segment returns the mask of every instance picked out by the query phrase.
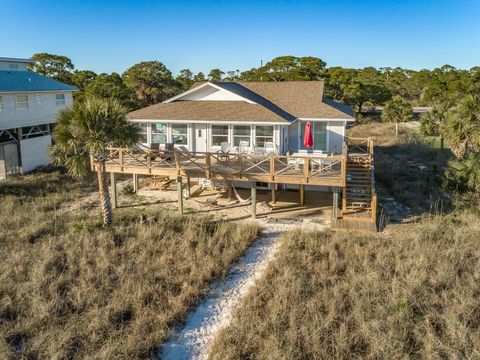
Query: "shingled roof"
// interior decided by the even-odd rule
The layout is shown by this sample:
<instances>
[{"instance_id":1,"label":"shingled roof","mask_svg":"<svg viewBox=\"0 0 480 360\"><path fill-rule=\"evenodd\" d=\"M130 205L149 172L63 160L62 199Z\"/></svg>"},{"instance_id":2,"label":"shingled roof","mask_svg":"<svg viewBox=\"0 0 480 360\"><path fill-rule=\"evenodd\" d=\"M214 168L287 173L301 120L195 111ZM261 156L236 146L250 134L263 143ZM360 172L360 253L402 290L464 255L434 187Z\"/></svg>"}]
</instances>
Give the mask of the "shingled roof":
<instances>
[{"instance_id":1,"label":"shingled roof","mask_svg":"<svg viewBox=\"0 0 480 360\"><path fill-rule=\"evenodd\" d=\"M353 112L348 106L323 98L324 88L324 81L290 81L286 82L213 82L207 83L238 95L249 101L218 101L212 100L208 101L182 100L178 96L164 102L131 112L128 118L135 119L181 120L206 121L251 122L266 122L289 123L298 118L307 119L328 119L353 120ZM198 88L202 85L196 84L191 88Z\"/></svg>"}]
</instances>

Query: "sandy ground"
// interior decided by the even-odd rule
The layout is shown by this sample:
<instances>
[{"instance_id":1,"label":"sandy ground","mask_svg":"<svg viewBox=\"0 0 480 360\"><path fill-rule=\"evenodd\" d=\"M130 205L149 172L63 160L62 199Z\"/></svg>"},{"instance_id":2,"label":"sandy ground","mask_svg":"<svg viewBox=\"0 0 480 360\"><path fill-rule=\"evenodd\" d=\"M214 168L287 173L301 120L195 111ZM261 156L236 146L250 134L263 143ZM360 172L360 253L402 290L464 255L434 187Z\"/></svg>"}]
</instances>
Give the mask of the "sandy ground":
<instances>
[{"instance_id":1,"label":"sandy ground","mask_svg":"<svg viewBox=\"0 0 480 360\"><path fill-rule=\"evenodd\" d=\"M239 262L232 266L224 280L213 284L207 297L197 305L196 309L190 314L184 324L178 328L172 338L162 346L159 356L160 359L173 359L177 360L188 359L207 359L209 346L217 333L229 324L234 311L242 301L249 291L262 276L268 265L275 257L279 244L278 237L282 232L299 226L294 224L274 224L262 222L262 235L246 252ZM326 226L310 223L308 228L321 230Z\"/></svg>"}]
</instances>

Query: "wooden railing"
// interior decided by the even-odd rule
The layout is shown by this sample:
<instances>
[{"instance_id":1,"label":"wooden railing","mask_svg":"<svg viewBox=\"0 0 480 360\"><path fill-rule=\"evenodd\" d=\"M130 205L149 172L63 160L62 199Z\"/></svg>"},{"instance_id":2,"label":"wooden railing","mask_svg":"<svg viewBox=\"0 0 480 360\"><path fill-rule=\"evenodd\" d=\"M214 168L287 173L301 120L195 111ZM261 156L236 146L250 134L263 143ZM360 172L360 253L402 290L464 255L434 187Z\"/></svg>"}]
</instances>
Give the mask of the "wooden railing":
<instances>
[{"instance_id":1,"label":"wooden railing","mask_svg":"<svg viewBox=\"0 0 480 360\"><path fill-rule=\"evenodd\" d=\"M331 186L343 186L346 175L346 159L343 155L308 156L267 155L240 153L228 153L164 151L156 151L131 148L116 148L112 147L108 149L106 164L107 171L144 174L151 174L185 176L212 178L223 178L235 180L320 185Z\"/></svg>"},{"instance_id":2,"label":"wooden railing","mask_svg":"<svg viewBox=\"0 0 480 360\"><path fill-rule=\"evenodd\" d=\"M345 139L344 143L349 153L354 154L354 153L367 154L373 154L373 145L374 147L373 141L370 137L368 138L345 137Z\"/></svg>"}]
</instances>

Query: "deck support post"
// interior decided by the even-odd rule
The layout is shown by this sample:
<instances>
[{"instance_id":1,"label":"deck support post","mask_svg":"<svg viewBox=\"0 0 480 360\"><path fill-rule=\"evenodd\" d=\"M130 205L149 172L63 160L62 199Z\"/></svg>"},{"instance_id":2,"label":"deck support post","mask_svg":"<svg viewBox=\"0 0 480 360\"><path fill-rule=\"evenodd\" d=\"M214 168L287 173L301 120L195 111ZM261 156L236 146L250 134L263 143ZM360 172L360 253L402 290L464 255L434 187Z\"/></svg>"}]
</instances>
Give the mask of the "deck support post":
<instances>
[{"instance_id":1,"label":"deck support post","mask_svg":"<svg viewBox=\"0 0 480 360\"><path fill-rule=\"evenodd\" d=\"M117 189L116 184L115 173L111 172L113 173L110 173L111 190L112 208L115 209L118 207L117 196Z\"/></svg>"},{"instance_id":2,"label":"deck support post","mask_svg":"<svg viewBox=\"0 0 480 360\"><path fill-rule=\"evenodd\" d=\"M133 185L134 193L137 194L138 194L139 187L138 178L138 174L133 174Z\"/></svg>"},{"instance_id":3,"label":"deck support post","mask_svg":"<svg viewBox=\"0 0 480 360\"><path fill-rule=\"evenodd\" d=\"M339 195L338 190L335 186L333 189L333 196L332 213L332 217L331 222L332 226L335 226L337 222L338 216L338 205Z\"/></svg>"},{"instance_id":4,"label":"deck support post","mask_svg":"<svg viewBox=\"0 0 480 360\"><path fill-rule=\"evenodd\" d=\"M271 198L272 206L276 206L276 184L274 183L272 183Z\"/></svg>"},{"instance_id":5,"label":"deck support post","mask_svg":"<svg viewBox=\"0 0 480 360\"><path fill-rule=\"evenodd\" d=\"M299 186L300 200L300 204L301 206L305 206L305 186L304 184L300 184Z\"/></svg>"},{"instance_id":6,"label":"deck support post","mask_svg":"<svg viewBox=\"0 0 480 360\"><path fill-rule=\"evenodd\" d=\"M232 186L232 182L228 180L226 181L227 187L227 196L229 201L233 200L232 199L233 191Z\"/></svg>"},{"instance_id":7,"label":"deck support post","mask_svg":"<svg viewBox=\"0 0 480 360\"><path fill-rule=\"evenodd\" d=\"M251 182L251 215L252 219L256 219L256 194L257 196L256 187L256 182Z\"/></svg>"},{"instance_id":8,"label":"deck support post","mask_svg":"<svg viewBox=\"0 0 480 360\"><path fill-rule=\"evenodd\" d=\"M183 189L182 178L181 176L177 176L176 183L177 181L177 188L178 206L178 211L180 215L183 215Z\"/></svg>"}]
</instances>

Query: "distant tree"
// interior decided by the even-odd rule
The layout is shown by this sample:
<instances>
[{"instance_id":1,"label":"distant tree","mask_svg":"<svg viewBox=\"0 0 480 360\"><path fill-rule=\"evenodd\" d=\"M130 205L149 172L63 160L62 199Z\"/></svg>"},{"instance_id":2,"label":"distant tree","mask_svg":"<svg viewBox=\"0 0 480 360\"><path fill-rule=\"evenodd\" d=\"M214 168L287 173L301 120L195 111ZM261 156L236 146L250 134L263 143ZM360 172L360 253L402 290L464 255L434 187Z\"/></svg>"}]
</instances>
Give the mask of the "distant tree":
<instances>
[{"instance_id":1,"label":"distant tree","mask_svg":"<svg viewBox=\"0 0 480 360\"><path fill-rule=\"evenodd\" d=\"M432 107L431 111L422 115L420 119L420 129L423 135L430 136L439 136L441 149L444 149L444 137L445 137L448 114L450 107L448 103L442 103L436 105Z\"/></svg>"},{"instance_id":2,"label":"distant tree","mask_svg":"<svg viewBox=\"0 0 480 360\"><path fill-rule=\"evenodd\" d=\"M193 80L195 83L198 82L205 82L206 80L205 76L203 72L200 72L195 75L194 74Z\"/></svg>"},{"instance_id":3,"label":"distant tree","mask_svg":"<svg viewBox=\"0 0 480 360\"><path fill-rule=\"evenodd\" d=\"M85 102L74 102L73 107L60 111L57 124L53 130L54 144L50 149L50 153L55 164L64 166L71 175L81 177L86 175L87 169L88 157L92 156L97 175L102 213L104 226L112 223L112 210L105 173L105 163L107 156L107 149L108 145L121 146L131 146L139 141L139 129L137 125L127 120L126 116L128 109L114 99L87 98Z\"/></svg>"},{"instance_id":4,"label":"distant tree","mask_svg":"<svg viewBox=\"0 0 480 360\"><path fill-rule=\"evenodd\" d=\"M252 69L241 74L241 79L248 81L280 81L317 80L324 79L326 63L321 59L314 57L281 56L271 60L264 65L257 69Z\"/></svg>"},{"instance_id":5,"label":"distant tree","mask_svg":"<svg viewBox=\"0 0 480 360\"><path fill-rule=\"evenodd\" d=\"M71 76L71 84L77 87L80 91L84 91L87 85L91 83L96 77L98 75L94 72L89 70L75 70Z\"/></svg>"},{"instance_id":6,"label":"distant tree","mask_svg":"<svg viewBox=\"0 0 480 360\"><path fill-rule=\"evenodd\" d=\"M446 126L446 133L453 152L456 156L461 158L472 152L479 154L480 152L480 96L477 94L468 94L457 103L459 104L451 110Z\"/></svg>"},{"instance_id":7,"label":"distant tree","mask_svg":"<svg viewBox=\"0 0 480 360\"><path fill-rule=\"evenodd\" d=\"M70 84L71 80L72 72L74 68L73 64L69 58L65 56L57 55L46 53L37 53L32 56L32 60L35 62L31 66L32 70L42 75L47 76L59 81Z\"/></svg>"},{"instance_id":8,"label":"distant tree","mask_svg":"<svg viewBox=\"0 0 480 360\"><path fill-rule=\"evenodd\" d=\"M85 88L85 94L88 96L93 96L101 98L108 99L106 98L116 99L125 105L130 105L130 90L127 88L119 74L114 72L110 74L102 73L95 77Z\"/></svg>"},{"instance_id":9,"label":"distant tree","mask_svg":"<svg viewBox=\"0 0 480 360\"><path fill-rule=\"evenodd\" d=\"M227 81L235 81L239 80L240 72L240 70L236 69L238 70L227 71L227 76L222 80Z\"/></svg>"},{"instance_id":10,"label":"distant tree","mask_svg":"<svg viewBox=\"0 0 480 360\"><path fill-rule=\"evenodd\" d=\"M222 78L225 73L219 69L217 68L215 68L210 71L208 75L208 80L211 81L216 81L218 82L222 81Z\"/></svg>"},{"instance_id":11,"label":"distant tree","mask_svg":"<svg viewBox=\"0 0 480 360\"><path fill-rule=\"evenodd\" d=\"M469 153L464 160L456 158L449 162L445 177L447 186L456 190L464 191L467 190L478 192L480 192L480 157L478 153Z\"/></svg>"},{"instance_id":12,"label":"distant tree","mask_svg":"<svg viewBox=\"0 0 480 360\"><path fill-rule=\"evenodd\" d=\"M164 100L178 93L179 89L173 78L171 71L167 69L165 65L158 61L148 61L136 64L125 71L122 75L125 84L131 91L133 100L140 106L145 106L155 104Z\"/></svg>"},{"instance_id":13,"label":"distant tree","mask_svg":"<svg viewBox=\"0 0 480 360\"><path fill-rule=\"evenodd\" d=\"M182 69L175 79L180 85L180 86L182 90L186 90L190 88L193 84L194 82L193 77L193 73L188 69Z\"/></svg>"},{"instance_id":14,"label":"distant tree","mask_svg":"<svg viewBox=\"0 0 480 360\"><path fill-rule=\"evenodd\" d=\"M382 120L389 122L394 122L396 126L395 131L396 137L398 137L398 128L400 122L405 122L413 120L413 112L410 103L406 100L399 96L395 96L393 99L386 102L382 112Z\"/></svg>"}]
</instances>

